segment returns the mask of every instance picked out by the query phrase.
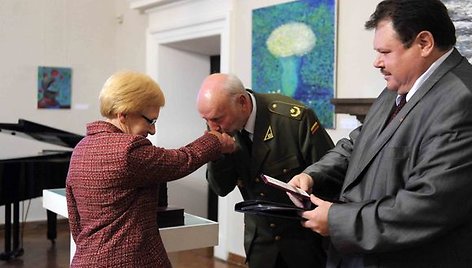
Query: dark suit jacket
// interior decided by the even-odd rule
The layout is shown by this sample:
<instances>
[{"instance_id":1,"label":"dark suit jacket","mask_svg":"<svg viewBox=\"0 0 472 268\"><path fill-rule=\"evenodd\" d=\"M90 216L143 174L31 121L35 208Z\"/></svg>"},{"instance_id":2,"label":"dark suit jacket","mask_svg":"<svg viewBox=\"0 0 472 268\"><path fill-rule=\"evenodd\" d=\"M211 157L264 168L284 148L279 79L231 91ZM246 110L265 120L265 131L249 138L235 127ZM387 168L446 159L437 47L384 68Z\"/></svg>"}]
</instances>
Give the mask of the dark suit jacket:
<instances>
[{"instance_id":1,"label":"dark suit jacket","mask_svg":"<svg viewBox=\"0 0 472 268\"><path fill-rule=\"evenodd\" d=\"M210 162L208 166L207 178L212 189L220 196L225 196L237 186L245 200L252 200L259 199L292 204L285 192L266 185L256 176L263 173L286 182L306 168L307 166L321 158L334 145L325 130L320 124L313 111L290 98L277 94L260 94L254 93L257 105L257 111L251 156L242 144L242 149L218 161ZM272 268L278 253L282 254L291 267L324 267L325 254L321 247L321 237L302 227L299 221L250 215L245 215L245 248L250 267ZM237 142L241 143L239 135L235 135Z\"/></svg>"},{"instance_id":2,"label":"dark suit jacket","mask_svg":"<svg viewBox=\"0 0 472 268\"><path fill-rule=\"evenodd\" d=\"M472 66L455 50L423 84L389 125L383 128L396 97L396 92L384 90L370 109L364 125L350 133L350 139L343 139L336 145L335 149L305 171L314 178L314 187L321 191L328 183L343 182L340 198L347 204L334 204L329 210L329 226L332 245L327 267L336 267L343 259L359 256L366 267L472 267L472 170Z\"/></svg>"}]
</instances>

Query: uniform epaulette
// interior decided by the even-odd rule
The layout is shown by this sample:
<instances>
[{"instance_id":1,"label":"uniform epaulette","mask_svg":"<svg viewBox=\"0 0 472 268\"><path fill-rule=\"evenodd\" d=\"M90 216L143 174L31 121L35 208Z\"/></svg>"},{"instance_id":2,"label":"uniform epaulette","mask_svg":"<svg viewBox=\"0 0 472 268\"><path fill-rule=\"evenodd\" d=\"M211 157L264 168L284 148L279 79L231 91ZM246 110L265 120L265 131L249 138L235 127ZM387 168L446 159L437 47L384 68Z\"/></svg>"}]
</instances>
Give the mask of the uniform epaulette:
<instances>
[{"instance_id":1,"label":"uniform epaulette","mask_svg":"<svg viewBox=\"0 0 472 268\"><path fill-rule=\"evenodd\" d=\"M306 108L303 106L291 103L284 102L278 101L272 101L274 102L270 103L268 108L271 112L291 118L298 120L302 120L301 119Z\"/></svg>"}]
</instances>

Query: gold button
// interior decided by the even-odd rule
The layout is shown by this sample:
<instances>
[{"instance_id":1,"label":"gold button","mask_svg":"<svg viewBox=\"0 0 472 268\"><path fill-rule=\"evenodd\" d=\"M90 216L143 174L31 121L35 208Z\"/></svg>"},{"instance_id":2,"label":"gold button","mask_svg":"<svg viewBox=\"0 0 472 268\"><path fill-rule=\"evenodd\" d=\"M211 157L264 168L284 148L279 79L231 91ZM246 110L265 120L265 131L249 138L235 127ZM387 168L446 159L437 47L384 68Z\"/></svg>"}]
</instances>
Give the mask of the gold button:
<instances>
[{"instance_id":1,"label":"gold button","mask_svg":"<svg viewBox=\"0 0 472 268\"><path fill-rule=\"evenodd\" d=\"M272 104L272 107L275 109L277 106L277 104Z\"/></svg>"},{"instance_id":2,"label":"gold button","mask_svg":"<svg viewBox=\"0 0 472 268\"><path fill-rule=\"evenodd\" d=\"M262 191L260 194L261 197L264 197L265 195Z\"/></svg>"},{"instance_id":3,"label":"gold button","mask_svg":"<svg viewBox=\"0 0 472 268\"><path fill-rule=\"evenodd\" d=\"M272 223L270 225L271 228L275 228L276 226L276 224Z\"/></svg>"},{"instance_id":4,"label":"gold button","mask_svg":"<svg viewBox=\"0 0 472 268\"><path fill-rule=\"evenodd\" d=\"M257 182L260 182L260 179L259 178L255 178L256 183Z\"/></svg>"},{"instance_id":5,"label":"gold button","mask_svg":"<svg viewBox=\"0 0 472 268\"><path fill-rule=\"evenodd\" d=\"M287 173L288 171L288 169L283 169L283 173Z\"/></svg>"},{"instance_id":6,"label":"gold button","mask_svg":"<svg viewBox=\"0 0 472 268\"><path fill-rule=\"evenodd\" d=\"M275 235L275 240L278 241L282 239L281 236L277 235L276 237Z\"/></svg>"}]
</instances>

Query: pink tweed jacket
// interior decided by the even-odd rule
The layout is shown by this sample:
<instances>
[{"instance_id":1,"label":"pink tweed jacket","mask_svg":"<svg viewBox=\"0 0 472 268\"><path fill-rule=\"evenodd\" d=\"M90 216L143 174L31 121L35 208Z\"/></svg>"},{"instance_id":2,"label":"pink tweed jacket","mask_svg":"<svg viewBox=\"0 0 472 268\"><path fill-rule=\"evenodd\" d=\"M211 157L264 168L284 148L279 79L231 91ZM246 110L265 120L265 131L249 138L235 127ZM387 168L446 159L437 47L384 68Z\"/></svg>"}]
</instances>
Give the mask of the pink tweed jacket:
<instances>
[{"instance_id":1,"label":"pink tweed jacket","mask_svg":"<svg viewBox=\"0 0 472 268\"><path fill-rule=\"evenodd\" d=\"M153 146L149 140L144 137L126 134L111 124L103 121L97 121L87 125L87 135L75 148L72 155L66 183L66 192L70 230L76 245L76 251L70 267L140 267L171 267L158 230L156 215L159 183L178 179L192 172L208 161L217 159L220 155L221 146L217 138L209 133L180 149L164 149Z\"/></svg>"}]
</instances>

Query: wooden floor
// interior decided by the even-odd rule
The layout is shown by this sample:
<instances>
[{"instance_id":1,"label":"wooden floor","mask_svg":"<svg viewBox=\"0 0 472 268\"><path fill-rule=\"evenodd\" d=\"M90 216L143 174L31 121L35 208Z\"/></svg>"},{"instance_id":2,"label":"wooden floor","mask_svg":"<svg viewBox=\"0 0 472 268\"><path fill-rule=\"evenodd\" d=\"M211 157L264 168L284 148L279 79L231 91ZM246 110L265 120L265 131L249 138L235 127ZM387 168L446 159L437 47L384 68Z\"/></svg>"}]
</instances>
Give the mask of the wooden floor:
<instances>
[{"instance_id":1,"label":"wooden floor","mask_svg":"<svg viewBox=\"0 0 472 268\"><path fill-rule=\"evenodd\" d=\"M67 222L60 222L58 225L58 236L54 245L46 237L46 226L43 224L27 224L25 228L23 241L24 255L15 259L7 261L0 261L0 268L7 267L42 268L64 268L69 267L69 245L70 237ZM240 265L232 264L213 258L211 249L200 249L171 253L169 255L174 268L237 268L246 267ZM0 252L4 252L4 239L3 228L0 227Z\"/></svg>"}]
</instances>

